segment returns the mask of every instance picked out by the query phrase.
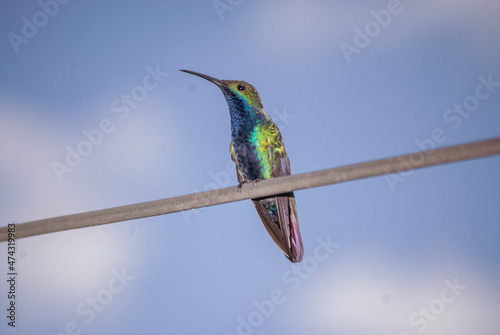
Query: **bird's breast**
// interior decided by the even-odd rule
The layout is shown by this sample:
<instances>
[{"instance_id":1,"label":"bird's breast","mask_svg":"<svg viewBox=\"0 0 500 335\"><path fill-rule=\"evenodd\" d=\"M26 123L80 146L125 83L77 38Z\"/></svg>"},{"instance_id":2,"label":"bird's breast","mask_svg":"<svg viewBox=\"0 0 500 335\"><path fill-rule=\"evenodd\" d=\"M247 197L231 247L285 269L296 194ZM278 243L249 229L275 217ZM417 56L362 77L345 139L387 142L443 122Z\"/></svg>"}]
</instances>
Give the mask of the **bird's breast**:
<instances>
[{"instance_id":1,"label":"bird's breast","mask_svg":"<svg viewBox=\"0 0 500 335\"><path fill-rule=\"evenodd\" d=\"M261 172L260 163L257 154L256 146L249 140L233 139L233 154L236 166L240 173L243 177L245 181L253 181L263 179L261 176Z\"/></svg>"}]
</instances>

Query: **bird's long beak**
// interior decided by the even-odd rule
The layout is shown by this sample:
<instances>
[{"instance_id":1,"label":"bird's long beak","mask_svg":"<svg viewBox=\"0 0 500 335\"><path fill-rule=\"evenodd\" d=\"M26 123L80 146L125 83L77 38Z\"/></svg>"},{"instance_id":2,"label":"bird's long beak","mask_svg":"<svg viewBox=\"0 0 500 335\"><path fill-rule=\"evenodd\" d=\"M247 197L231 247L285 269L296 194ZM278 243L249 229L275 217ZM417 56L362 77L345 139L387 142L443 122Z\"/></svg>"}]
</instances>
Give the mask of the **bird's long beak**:
<instances>
[{"instance_id":1,"label":"bird's long beak","mask_svg":"<svg viewBox=\"0 0 500 335\"><path fill-rule=\"evenodd\" d=\"M219 87L219 88L226 87L226 85L220 80L216 78L203 74L193 71L181 69L180 71L195 75L205 79L213 83Z\"/></svg>"}]
</instances>

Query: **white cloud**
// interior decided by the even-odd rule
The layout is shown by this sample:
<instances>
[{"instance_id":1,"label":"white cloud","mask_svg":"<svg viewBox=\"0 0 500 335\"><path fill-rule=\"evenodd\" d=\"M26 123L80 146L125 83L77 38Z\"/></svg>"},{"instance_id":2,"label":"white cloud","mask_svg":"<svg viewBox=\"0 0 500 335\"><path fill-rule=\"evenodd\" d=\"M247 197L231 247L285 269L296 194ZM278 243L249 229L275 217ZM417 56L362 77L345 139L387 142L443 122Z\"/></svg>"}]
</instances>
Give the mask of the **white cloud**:
<instances>
[{"instance_id":1,"label":"white cloud","mask_svg":"<svg viewBox=\"0 0 500 335\"><path fill-rule=\"evenodd\" d=\"M109 203L124 205L130 203L129 199L139 192L136 179L142 176L154 180L168 174L169 166L164 164L169 148L180 143L174 143L177 133L175 124L165 124L167 116L149 111L164 111L165 107L146 105L136 110L138 117L131 117L120 124L116 121L116 128L93 152L60 183L54 173L51 165L54 160L64 162L66 145L73 146L84 137L80 133L74 134L63 128L64 124L49 123L35 107L24 103L0 100L0 149L2 153L0 166L1 198L0 208L2 226L12 221L17 223L104 208ZM23 268L23 292L42 305L53 304L58 307L63 303L74 304L74 291L94 293L108 282L112 269L121 270L122 264L133 265L138 254L136 249L132 254L126 238L129 233L128 227L135 222L130 222L96 228L83 229L18 240L19 263Z\"/></svg>"},{"instance_id":2,"label":"white cloud","mask_svg":"<svg viewBox=\"0 0 500 335\"><path fill-rule=\"evenodd\" d=\"M47 122L37 114L36 108L17 102L0 101L0 150L3 154L0 169L2 188L0 189L2 201L0 207L2 226L12 221L17 223L83 211L91 204L95 207L100 195L83 186L90 181L84 177L63 183L59 183L51 168L51 164L55 157L60 157L66 139L62 135L64 131ZM49 304L56 304L73 299L75 286L84 292L91 291L109 277L111 271L128 257L127 246L122 243L116 232L125 230L127 226L111 227L108 230L113 230L115 234L103 234L103 230L86 229L40 236L17 241L17 257L22 279L23 292L35 300L31 301L43 308Z\"/></svg>"},{"instance_id":3,"label":"white cloud","mask_svg":"<svg viewBox=\"0 0 500 335\"><path fill-rule=\"evenodd\" d=\"M0 146L2 154L2 163L0 167L2 179L2 197L8 200L8 205L4 203L5 208L2 208L2 213L10 220L21 221L40 218L58 213L64 213L75 208L71 203L86 202L86 196L82 194L77 194L68 202L69 188L59 184L51 169L51 157L55 157L58 152L59 146L53 126L38 116L35 109L17 102L0 102Z\"/></svg>"},{"instance_id":4,"label":"white cloud","mask_svg":"<svg viewBox=\"0 0 500 335\"><path fill-rule=\"evenodd\" d=\"M0 106L0 149L2 153L2 163L0 167L0 173L2 177L2 197L9 200L2 204L3 219L20 222L103 208L109 204L118 205L127 204L127 197L138 194L137 184L146 180L158 180L167 174L172 165L168 165L165 160L169 158L169 152L178 137L176 125L166 121L168 117L159 112L150 112L165 110L165 106L153 106L145 103L128 118L122 121L110 111L99 119L91 120L77 132L67 132L63 123L49 123L35 107L17 102L1 101ZM82 158L82 162L71 171L62 174L62 183L58 179L52 165L55 161L66 165L67 145L76 150L79 142L86 140L80 131L97 128L101 120L107 117L111 119L115 128L111 133L105 134L101 143L92 147L92 152L87 156ZM151 188L156 183L151 182Z\"/></svg>"},{"instance_id":5,"label":"white cloud","mask_svg":"<svg viewBox=\"0 0 500 335\"><path fill-rule=\"evenodd\" d=\"M480 271L458 261L454 265L450 265L450 259L435 259L428 265L416 269L381 261L380 257L359 254L342 260L333 269L321 274L321 278L311 290L303 293L307 297L308 323L317 325L318 332L327 330L339 332L383 334L420 334L435 335L465 333L481 333L494 332L500 325L493 312L499 309L500 305L495 296L496 284ZM459 287L455 293L446 287ZM442 301L443 290L447 290L444 299L449 301ZM408 319L413 313L413 325Z\"/></svg>"},{"instance_id":6,"label":"white cloud","mask_svg":"<svg viewBox=\"0 0 500 335\"><path fill-rule=\"evenodd\" d=\"M277 52L290 52L294 54L312 53L310 51L338 50L341 42L353 44L355 26L363 29L367 23L375 20L369 12L373 11L387 10L389 1L365 2L304 2L294 1L293 4L280 2L267 3L259 11L260 20L251 31L253 35L251 40L258 50L270 56ZM371 43L370 48L375 44L390 52L394 52L392 46L412 41L425 40L442 32L456 31L462 42L464 52L469 52L472 57L489 60L494 64L498 64L498 39L500 28L498 18L500 14L500 7L494 0L466 1L468 0L454 1L449 0L433 1L429 0L417 1L402 0L400 3L401 11L391 17L390 23L375 37L377 43ZM484 50L490 50L486 55Z\"/></svg>"}]
</instances>

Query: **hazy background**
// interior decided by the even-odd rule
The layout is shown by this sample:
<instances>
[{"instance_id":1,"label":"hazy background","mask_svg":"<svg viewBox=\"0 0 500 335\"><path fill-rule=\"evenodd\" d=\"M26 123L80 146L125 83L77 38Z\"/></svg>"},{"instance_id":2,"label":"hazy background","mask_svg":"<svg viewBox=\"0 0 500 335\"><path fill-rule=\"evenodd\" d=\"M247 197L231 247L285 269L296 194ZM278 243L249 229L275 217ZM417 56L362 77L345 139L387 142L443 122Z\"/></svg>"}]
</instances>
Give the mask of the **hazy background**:
<instances>
[{"instance_id":1,"label":"hazy background","mask_svg":"<svg viewBox=\"0 0 500 335\"><path fill-rule=\"evenodd\" d=\"M237 184L229 154L230 122L226 103L217 86L177 70L190 69L223 79L247 80L258 89L265 107L282 131L294 174L420 151L419 145L442 147L495 137L500 135L500 6L497 1L234 1L71 1L63 5L52 1L8 1L0 4L0 226L27 221L159 199ZM296 192L300 225L305 249L305 261L293 266L268 236L249 200L187 212L17 240L16 329L7 326L7 256L0 257L0 334L318 334L491 334L499 331L500 289L500 156ZM65 162L71 149L85 153L80 160ZM452 110L455 103L468 106L471 112ZM498 84L481 87L481 78ZM1 255L6 255L7 245L0 243ZM84 133L94 135L92 145ZM358 33L367 29L371 36Z\"/></svg>"}]
</instances>

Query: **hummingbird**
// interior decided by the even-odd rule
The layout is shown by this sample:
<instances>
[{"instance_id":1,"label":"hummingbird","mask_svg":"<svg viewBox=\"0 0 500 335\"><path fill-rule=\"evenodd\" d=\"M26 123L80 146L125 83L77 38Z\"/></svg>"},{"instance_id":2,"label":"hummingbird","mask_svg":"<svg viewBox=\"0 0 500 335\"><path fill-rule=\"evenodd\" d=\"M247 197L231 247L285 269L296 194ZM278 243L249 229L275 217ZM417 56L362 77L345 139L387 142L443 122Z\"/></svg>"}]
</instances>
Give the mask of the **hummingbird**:
<instances>
[{"instance_id":1,"label":"hummingbird","mask_svg":"<svg viewBox=\"0 0 500 335\"><path fill-rule=\"evenodd\" d=\"M291 174L290 162L286 152L281 134L277 126L266 112L256 89L250 84L244 81L234 80L220 80L210 76L189 70L179 70L187 73L198 76L211 82L221 89L228 105L231 122L231 138L230 149L231 159L235 163L238 181L240 186L244 183L252 182L285 176ZM285 255L292 262L301 262L304 252L298 222L295 198L293 192L275 195L252 200L259 216L269 234Z\"/></svg>"}]
</instances>

